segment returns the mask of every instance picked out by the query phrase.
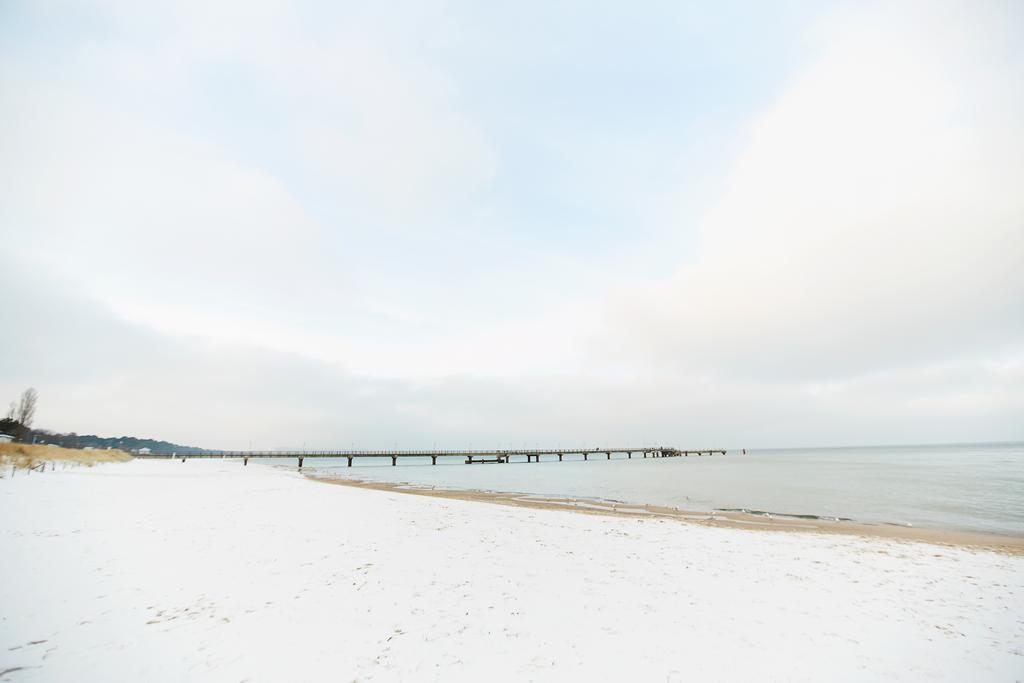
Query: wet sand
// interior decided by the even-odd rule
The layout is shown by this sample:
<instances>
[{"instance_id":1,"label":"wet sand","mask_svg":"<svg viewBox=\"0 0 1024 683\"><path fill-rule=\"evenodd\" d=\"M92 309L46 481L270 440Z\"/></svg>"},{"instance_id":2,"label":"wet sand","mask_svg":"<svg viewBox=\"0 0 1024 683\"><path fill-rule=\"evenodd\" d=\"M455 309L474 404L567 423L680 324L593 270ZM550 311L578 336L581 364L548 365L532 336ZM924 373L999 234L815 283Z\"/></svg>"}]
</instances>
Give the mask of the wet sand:
<instances>
[{"instance_id":1,"label":"wet sand","mask_svg":"<svg viewBox=\"0 0 1024 683\"><path fill-rule=\"evenodd\" d=\"M838 520L808 519L775 515L760 515L740 512L698 511L663 506L627 503L615 503L590 499L537 496L528 494L456 489L428 488L405 483L375 482L310 474L305 474L308 478L328 484L430 497L481 502L523 508L567 510L584 514L624 517L650 517L674 519L684 523L714 527L747 529L777 532L804 532L822 534L839 534L927 543L940 546L973 548L1013 555L1024 555L1024 538L948 530Z\"/></svg>"}]
</instances>

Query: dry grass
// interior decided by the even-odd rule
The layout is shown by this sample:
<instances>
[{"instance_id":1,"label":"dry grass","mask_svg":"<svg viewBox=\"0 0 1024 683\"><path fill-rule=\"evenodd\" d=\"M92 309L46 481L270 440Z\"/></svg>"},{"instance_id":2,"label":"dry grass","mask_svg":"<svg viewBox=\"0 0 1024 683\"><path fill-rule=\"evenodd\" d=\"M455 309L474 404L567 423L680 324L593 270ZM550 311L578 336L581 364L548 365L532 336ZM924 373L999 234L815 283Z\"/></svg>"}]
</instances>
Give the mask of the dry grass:
<instances>
[{"instance_id":1,"label":"dry grass","mask_svg":"<svg viewBox=\"0 0 1024 683\"><path fill-rule=\"evenodd\" d=\"M109 462L121 462L131 460L133 456L121 450L83 450L40 445L13 443L0 443L0 466L8 466L12 465L17 468L24 468L35 467L44 462L67 462L90 466L98 463Z\"/></svg>"}]
</instances>

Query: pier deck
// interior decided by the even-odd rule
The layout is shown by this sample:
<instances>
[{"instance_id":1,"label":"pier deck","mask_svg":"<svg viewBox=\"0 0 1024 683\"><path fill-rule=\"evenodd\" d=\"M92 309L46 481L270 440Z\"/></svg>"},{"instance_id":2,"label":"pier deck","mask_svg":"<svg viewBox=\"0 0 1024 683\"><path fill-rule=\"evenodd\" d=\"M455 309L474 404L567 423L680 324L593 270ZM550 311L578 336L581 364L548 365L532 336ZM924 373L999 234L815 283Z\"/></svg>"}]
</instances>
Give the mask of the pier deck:
<instances>
[{"instance_id":1,"label":"pier deck","mask_svg":"<svg viewBox=\"0 0 1024 683\"><path fill-rule=\"evenodd\" d=\"M252 458L297 459L300 469L305 458L345 458L350 468L355 458L390 458L393 467L400 458L431 458L431 464L436 466L438 457L465 457L465 464L490 463L509 464L515 458L525 458L525 462L539 462L542 456L557 457L560 463L566 455L582 455L585 461L591 456L605 455L609 461L613 455L625 455L627 459L632 459L634 455L645 458L681 457L726 454L725 449L711 449L685 450L662 446L648 447L631 447L567 449L438 450L394 450L268 451L204 451L200 453L186 453L168 452L135 454L135 458L150 459L172 459L219 458L243 459L245 465Z\"/></svg>"}]
</instances>

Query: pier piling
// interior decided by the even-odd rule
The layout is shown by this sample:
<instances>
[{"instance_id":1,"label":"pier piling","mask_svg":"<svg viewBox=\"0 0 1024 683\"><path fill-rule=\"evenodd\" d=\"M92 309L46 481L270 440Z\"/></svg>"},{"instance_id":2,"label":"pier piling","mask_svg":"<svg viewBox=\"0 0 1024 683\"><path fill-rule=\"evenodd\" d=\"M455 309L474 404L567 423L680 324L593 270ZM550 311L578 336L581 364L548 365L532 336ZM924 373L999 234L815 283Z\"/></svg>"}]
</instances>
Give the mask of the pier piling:
<instances>
[{"instance_id":1,"label":"pier piling","mask_svg":"<svg viewBox=\"0 0 1024 683\"><path fill-rule=\"evenodd\" d=\"M616 448L607 446L573 449L558 448L554 449L490 450L411 450L403 451L339 450L317 451L296 450L286 451L205 451L184 454L171 452L134 454L135 458L146 459L156 458L171 460L180 458L182 463L191 458L214 458L223 459L240 458L246 467L250 458L296 458L299 469L303 468L305 457L322 458L345 458L347 467L352 467L354 458L380 459L390 457L392 466L397 466L398 458L430 458L432 465L436 465L439 457L464 456L466 464L481 463L510 463L513 456L524 456L527 463L541 462L541 457L545 455L558 456L558 462L564 462L565 455L581 455L584 461L589 461L589 456L604 453L608 461L617 453L624 454L631 460L634 452L640 454L645 458L685 457L724 454L728 452L724 449L683 450L669 447Z\"/></svg>"}]
</instances>

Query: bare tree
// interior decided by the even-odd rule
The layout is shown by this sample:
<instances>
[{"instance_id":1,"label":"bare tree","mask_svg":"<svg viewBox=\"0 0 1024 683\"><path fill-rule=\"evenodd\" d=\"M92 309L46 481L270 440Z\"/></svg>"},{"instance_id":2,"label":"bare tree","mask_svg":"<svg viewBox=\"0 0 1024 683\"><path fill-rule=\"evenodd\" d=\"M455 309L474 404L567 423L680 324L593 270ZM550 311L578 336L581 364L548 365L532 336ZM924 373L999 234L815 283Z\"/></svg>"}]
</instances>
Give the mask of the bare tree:
<instances>
[{"instance_id":1,"label":"bare tree","mask_svg":"<svg viewBox=\"0 0 1024 683\"><path fill-rule=\"evenodd\" d=\"M16 421L16 402L12 401L9 405L9 410L6 419L12 421Z\"/></svg>"},{"instance_id":2,"label":"bare tree","mask_svg":"<svg viewBox=\"0 0 1024 683\"><path fill-rule=\"evenodd\" d=\"M30 429L35 414L38 395L35 389L30 387L22 393L17 409L17 421L21 424L23 432L27 433Z\"/></svg>"}]
</instances>

